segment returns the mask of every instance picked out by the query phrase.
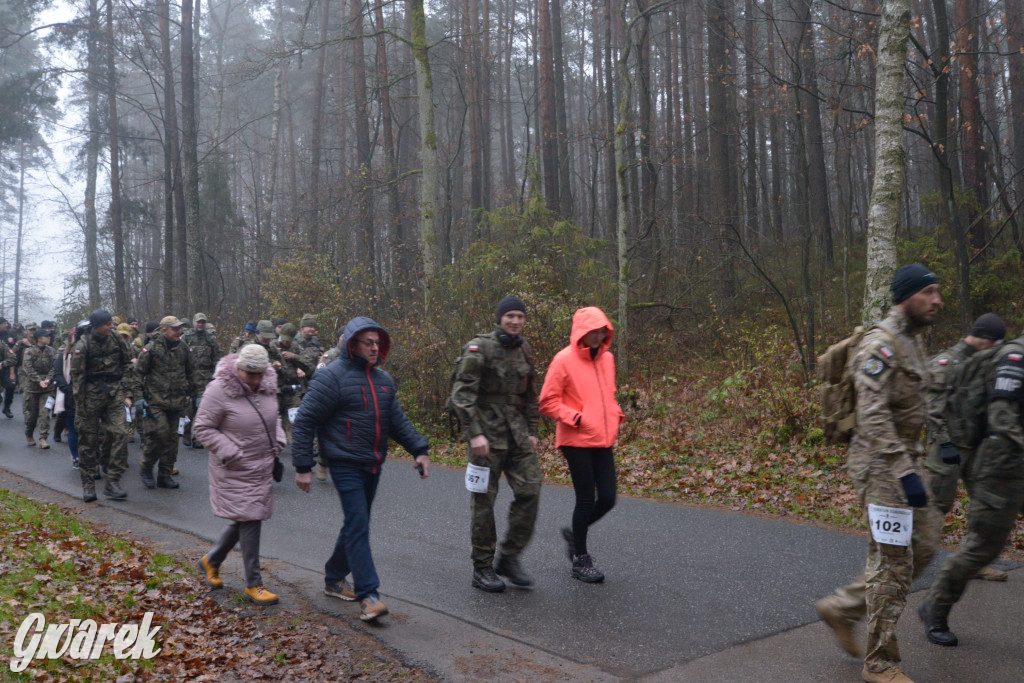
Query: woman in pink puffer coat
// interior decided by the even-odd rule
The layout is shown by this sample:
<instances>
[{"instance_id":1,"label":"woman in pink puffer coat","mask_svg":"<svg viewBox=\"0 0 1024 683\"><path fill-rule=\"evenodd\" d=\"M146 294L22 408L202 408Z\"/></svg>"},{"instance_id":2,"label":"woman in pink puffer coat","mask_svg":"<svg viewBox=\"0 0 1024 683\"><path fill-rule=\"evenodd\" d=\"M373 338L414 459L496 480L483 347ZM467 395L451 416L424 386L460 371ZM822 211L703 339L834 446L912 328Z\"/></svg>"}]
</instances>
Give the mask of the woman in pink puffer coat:
<instances>
[{"instance_id":1,"label":"woman in pink puffer coat","mask_svg":"<svg viewBox=\"0 0 1024 683\"><path fill-rule=\"evenodd\" d=\"M213 381L206 388L196 415L192 433L209 451L209 482L211 506L215 515L232 521L215 546L200 560L199 565L209 585L215 588L224 586L218 568L236 543L240 543L247 584L245 594L250 601L262 605L277 604L277 597L263 586L259 563L259 544L262 521L270 518L273 511L272 475L275 458L287 444L278 411L276 374L272 368L268 373L268 353L260 344L249 344L240 353L223 357L218 364Z\"/></svg>"}]
</instances>

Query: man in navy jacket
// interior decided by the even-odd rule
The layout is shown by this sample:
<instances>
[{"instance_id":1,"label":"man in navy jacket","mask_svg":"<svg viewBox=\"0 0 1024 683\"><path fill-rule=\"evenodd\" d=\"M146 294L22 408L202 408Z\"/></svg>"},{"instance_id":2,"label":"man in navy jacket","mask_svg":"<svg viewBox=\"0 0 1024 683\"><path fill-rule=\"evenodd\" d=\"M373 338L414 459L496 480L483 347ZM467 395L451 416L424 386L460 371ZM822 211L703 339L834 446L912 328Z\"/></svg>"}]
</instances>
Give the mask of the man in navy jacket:
<instances>
[{"instance_id":1,"label":"man in navy jacket","mask_svg":"<svg viewBox=\"0 0 1024 683\"><path fill-rule=\"evenodd\" d=\"M342 353L337 361L318 371L312 378L293 425L293 462L296 472L296 484L302 491L309 492L312 480L314 433L319 439L321 455L326 461L344 511L344 522L331 557L325 565L325 594L347 600L361 600L361 620L373 620L389 612L378 594L379 581L369 546L369 517L390 437L413 455L422 478L429 476L428 443L406 417L396 397L394 382L388 373L378 367L384 362L390 347L390 338L384 329L368 317L355 317L346 325L341 343ZM354 589L344 581L351 571Z\"/></svg>"}]
</instances>

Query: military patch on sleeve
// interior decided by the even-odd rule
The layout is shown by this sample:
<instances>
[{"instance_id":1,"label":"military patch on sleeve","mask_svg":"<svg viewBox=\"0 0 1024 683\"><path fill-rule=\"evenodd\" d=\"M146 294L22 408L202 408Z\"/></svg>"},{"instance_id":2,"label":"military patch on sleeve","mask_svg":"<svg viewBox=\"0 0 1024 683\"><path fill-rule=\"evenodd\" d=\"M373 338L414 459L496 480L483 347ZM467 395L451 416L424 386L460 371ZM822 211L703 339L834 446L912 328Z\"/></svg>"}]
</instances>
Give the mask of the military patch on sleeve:
<instances>
[{"instance_id":1,"label":"military patch on sleeve","mask_svg":"<svg viewBox=\"0 0 1024 683\"><path fill-rule=\"evenodd\" d=\"M880 359L874 358L869 358L863 364L862 369L865 374L872 377L879 375L885 370L886 366Z\"/></svg>"},{"instance_id":2,"label":"military patch on sleeve","mask_svg":"<svg viewBox=\"0 0 1024 683\"><path fill-rule=\"evenodd\" d=\"M479 345L475 344L470 344L467 348L467 350L471 352L475 352L479 351Z\"/></svg>"},{"instance_id":3,"label":"military patch on sleeve","mask_svg":"<svg viewBox=\"0 0 1024 683\"><path fill-rule=\"evenodd\" d=\"M878 349L880 354L887 359L893 358L893 353L887 346L883 346Z\"/></svg>"},{"instance_id":4,"label":"military patch on sleeve","mask_svg":"<svg viewBox=\"0 0 1024 683\"><path fill-rule=\"evenodd\" d=\"M945 366L949 363L949 359L943 358L938 360L938 364L941 366Z\"/></svg>"},{"instance_id":5,"label":"military patch on sleeve","mask_svg":"<svg viewBox=\"0 0 1024 683\"><path fill-rule=\"evenodd\" d=\"M142 351L143 353L147 353L149 352L148 348L143 348Z\"/></svg>"},{"instance_id":6,"label":"military patch on sleeve","mask_svg":"<svg viewBox=\"0 0 1024 683\"><path fill-rule=\"evenodd\" d=\"M991 393L991 398L1001 398L1020 402L1024 400L1024 355L1017 353L1009 353L997 366Z\"/></svg>"}]
</instances>

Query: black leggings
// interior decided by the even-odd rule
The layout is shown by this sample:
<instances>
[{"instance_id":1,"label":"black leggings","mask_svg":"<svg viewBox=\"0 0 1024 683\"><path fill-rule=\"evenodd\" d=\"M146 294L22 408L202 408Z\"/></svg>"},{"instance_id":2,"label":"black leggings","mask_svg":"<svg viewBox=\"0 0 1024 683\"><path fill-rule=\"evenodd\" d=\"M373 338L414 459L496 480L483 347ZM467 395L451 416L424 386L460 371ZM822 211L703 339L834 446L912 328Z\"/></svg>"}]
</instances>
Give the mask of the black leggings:
<instances>
[{"instance_id":1,"label":"black leggings","mask_svg":"<svg viewBox=\"0 0 1024 683\"><path fill-rule=\"evenodd\" d=\"M588 528L614 507L616 495L616 477L612 448L582 448L563 445L560 449L568 464L576 497L576 502L572 519L572 527L575 545L575 555L587 554L587 538Z\"/></svg>"}]
</instances>

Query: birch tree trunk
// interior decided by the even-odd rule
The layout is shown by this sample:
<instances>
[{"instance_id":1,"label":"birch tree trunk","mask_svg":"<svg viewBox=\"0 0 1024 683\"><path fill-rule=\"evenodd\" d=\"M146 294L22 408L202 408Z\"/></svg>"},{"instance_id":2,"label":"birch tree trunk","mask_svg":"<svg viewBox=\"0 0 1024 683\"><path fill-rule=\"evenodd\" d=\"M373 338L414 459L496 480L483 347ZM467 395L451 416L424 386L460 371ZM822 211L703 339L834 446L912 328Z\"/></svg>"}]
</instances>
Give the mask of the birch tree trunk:
<instances>
[{"instance_id":1,"label":"birch tree trunk","mask_svg":"<svg viewBox=\"0 0 1024 683\"><path fill-rule=\"evenodd\" d=\"M896 269L896 235L899 228L904 185L906 156L903 139L904 90L906 51L909 34L910 0L887 0L881 4L881 15L875 97L875 170L868 213L867 246L867 262L863 312L864 320L881 320L890 299L889 286Z\"/></svg>"},{"instance_id":2,"label":"birch tree trunk","mask_svg":"<svg viewBox=\"0 0 1024 683\"><path fill-rule=\"evenodd\" d=\"M408 0L408 8L411 18L411 40L416 73L422 174L420 210L420 247L423 266L423 286L425 305L430 306L433 280L437 272L437 246L438 241L436 207L438 192L438 165L433 98L433 83L427 47L424 0Z\"/></svg>"}]
</instances>

